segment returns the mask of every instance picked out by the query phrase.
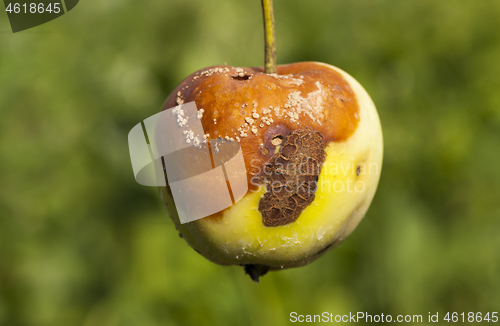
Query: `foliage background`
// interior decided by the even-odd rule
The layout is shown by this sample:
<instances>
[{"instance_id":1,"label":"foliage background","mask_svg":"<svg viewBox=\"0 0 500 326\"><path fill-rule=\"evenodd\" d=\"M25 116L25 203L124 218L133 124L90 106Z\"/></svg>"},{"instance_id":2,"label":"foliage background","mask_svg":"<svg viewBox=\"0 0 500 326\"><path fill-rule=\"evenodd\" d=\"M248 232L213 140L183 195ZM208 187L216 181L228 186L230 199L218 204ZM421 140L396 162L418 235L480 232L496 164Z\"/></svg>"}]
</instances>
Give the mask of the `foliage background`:
<instances>
[{"instance_id":1,"label":"foliage background","mask_svg":"<svg viewBox=\"0 0 500 326\"><path fill-rule=\"evenodd\" d=\"M238 66L258 66L263 62L263 35L260 1L195 0L147 1L83 1L67 15L34 29L12 35L6 13L0 13L0 325L18 326L211 325L287 325L291 311L303 314L366 312L373 314L422 314L426 318L428 312L496 311L500 310L500 2L496 0L471 1L451 0L379 0L323 1L275 0L279 63L318 60L339 66L359 80L371 95L378 108L384 132L385 148L384 166L378 192L364 221L344 244L309 266L266 275L257 286L238 268L213 265L194 252L179 238L154 189L135 184L128 155L127 133L136 123L158 111L173 87L190 73L205 66L226 63Z\"/></svg>"}]
</instances>

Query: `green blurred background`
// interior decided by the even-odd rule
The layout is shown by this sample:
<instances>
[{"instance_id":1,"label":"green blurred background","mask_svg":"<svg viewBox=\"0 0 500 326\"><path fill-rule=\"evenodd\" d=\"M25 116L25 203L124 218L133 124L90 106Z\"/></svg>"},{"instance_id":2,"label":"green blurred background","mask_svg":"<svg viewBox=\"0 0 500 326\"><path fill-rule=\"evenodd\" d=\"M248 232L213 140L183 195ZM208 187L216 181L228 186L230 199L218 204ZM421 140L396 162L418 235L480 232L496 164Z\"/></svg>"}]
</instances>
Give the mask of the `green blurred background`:
<instances>
[{"instance_id":1,"label":"green blurred background","mask_svg":"<svg viewBox=\"0 0 500 326\"><path fill-rule=\"evenodd\" d=\"M356 231L340 246L309 266L268 274L256 285L237 267L222 267L208 262L180 240L154 188L139 186L133 178L126 135L135 124L159 111L168 94L189 73L209 65L259 66L263 61L263 34L260 0L126 1L83 1L67 15L34 29L12 34L5 12L0 13L0 325L16 326L221 325L288 325L290 311L305 314L364 312L375 314L423 314L425 319L428 313L500 311L500 0L349 0L275 0L278 63L318 60L341 67L360 81L371 95L379 111L384 133L385 155L380 184L372 206Z\"/></svg>"}]
</instances>

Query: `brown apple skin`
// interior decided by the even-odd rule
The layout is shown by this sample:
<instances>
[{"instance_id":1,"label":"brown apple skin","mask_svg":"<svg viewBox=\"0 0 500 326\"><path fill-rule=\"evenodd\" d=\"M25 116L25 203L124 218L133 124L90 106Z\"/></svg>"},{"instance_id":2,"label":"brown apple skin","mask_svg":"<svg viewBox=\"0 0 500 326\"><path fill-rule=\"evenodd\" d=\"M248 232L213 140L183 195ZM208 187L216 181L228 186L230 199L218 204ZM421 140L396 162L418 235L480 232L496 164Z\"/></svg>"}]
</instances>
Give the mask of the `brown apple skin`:
<instances>
[{"instance_id":1,"label":"brown apple skin","mask_svg":"<svg viewBox=\"0 0 500 326\"><path fill-rule=\"evenodd\" d=\"M226 66L215 66L199 70L182 81L166 100L163 110L194 101L198 109L204 111L201 120L205 132L211 138L228 138L239 142L243 152L247 173L249 189L247 196L255 196L264 192L264 187L257 177L265 164L269 162L277 147L271 141L277 134L286 137L296 131L308 128L323 135L325 142L326 163L343 162L356 164L369 163L378 164L380 173L382 158L382 133L375 107L365 90L350 75L335 67L315 61L277 66L277 75L264 74L263 68L241 68ZM297 221L288 225L269 227L254 224L242 227L237 231L242 238L249 239L245 245L240 245L236 238L227 240L223 245L224 236L214 236L219 232L230 232L227 228L232 222L225 220L230 216L244 220L251 215L255 218L259 214L251 204L234 205L251 211L234 212L239 208L232 207L197 221L180 225L169 187L160 187L160 194L179 232L195 250L213 262L224 265L259 265L271 270L306 265L343 241L355 228L366 212L374 195L379 179L379 175L361 176L357 173L342 176L330 175L323 169L319 179L344 180L352 177L368 184L363 194L348 194L322 193L318 203L312 202L320 208L307 208ZM300 233L315 232L315 236L325 229L325 237L304 237L300 249L286 240L285 234L303 237ZM272 248L258 248L255 244L256 238L262 247L262 237L273 237ZM270 252L281 249L285 253L281 255ZM339 217L332 216L339 205ZM315 214L319 216L317 222L305 222L314 219ZM324 223L333 225L324 229ZM248 233L256 233L253 238ZM335 205L327 203L337 201Z\"/></svg>"}]
</instances>

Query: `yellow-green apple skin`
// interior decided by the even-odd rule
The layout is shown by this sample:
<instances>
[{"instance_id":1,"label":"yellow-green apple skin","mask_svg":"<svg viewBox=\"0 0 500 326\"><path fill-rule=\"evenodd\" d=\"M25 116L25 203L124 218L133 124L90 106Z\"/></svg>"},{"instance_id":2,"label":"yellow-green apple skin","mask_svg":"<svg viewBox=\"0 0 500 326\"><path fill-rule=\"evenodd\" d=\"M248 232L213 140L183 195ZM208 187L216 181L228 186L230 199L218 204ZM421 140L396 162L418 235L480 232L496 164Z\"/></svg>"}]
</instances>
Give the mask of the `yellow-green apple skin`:
<instances>
[{"instance_id":1,"label":"yellow-green apple skin","mask_svg":"<svg viewBox=\"0 0 500 326\"><path fill-rule=\"evenodd\" d=\"M184 224L180 223L169 187L160 187L160 194L178 231L193 249L214 263L225 265L260 266L267 271L306 265L344 241L353 231L365 215L376 191L382 167L383 141L380 121L374 104L364 88L352 77L341 69L327 64L315 62L303 62L278 67L278 75L266 75L261 68L238 68L227 66L210 67L196 72L185 79L172 93L165 103L164 110L180 104L195 101L198 109L204 109L202 123L205 131L212 138L226 136L240 143L245 159L249 184L249 189L245 197L228 208L214 215ZM298 130L309 130L320 133L324 140L324 159L317 181L317 188L313 195L314 199L306 206L294 220L275 226L266 225L258 205L270 186L255 176L262 176L263 167L281 148L270 144L273 135L282 133L282 138Z\"/></svg>"}]
</instances>

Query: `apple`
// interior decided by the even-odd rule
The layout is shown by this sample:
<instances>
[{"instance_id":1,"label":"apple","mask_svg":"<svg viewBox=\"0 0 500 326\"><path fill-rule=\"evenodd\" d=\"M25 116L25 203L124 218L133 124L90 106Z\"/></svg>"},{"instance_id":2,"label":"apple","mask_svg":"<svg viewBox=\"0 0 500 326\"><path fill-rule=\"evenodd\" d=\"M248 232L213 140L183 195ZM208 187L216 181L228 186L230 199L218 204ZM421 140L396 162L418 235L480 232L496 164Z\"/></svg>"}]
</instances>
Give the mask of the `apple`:
<instances>
[{"instance_id":1,"label":"apple","mask_svg":"<svg viewBox=\"0 0 500 326\"><path fill-rule=\"evenodd\" d=\"M263 0L266 25L266 68L235 67L224 65L205 68L193 73L181 82L166 100L164 110L192 101L196 103L204 130L210 139L221 138L240 143L244 158L248 183L248 192L242 199L224 210L192 222L181 225L169 186L159 188L161 197L178 231L193 249L211 261L223 265L241 265L255 282L268 271L303 266L315 260L347 238L365 215L375 194L382 166L383 143L381 127L376 109L368 94L356 80L341 69L320 62L302 62L278 66L274 64L274 33L267 33L273 24L267 20L268 8Z\"/></svg>"}]
</instances>

